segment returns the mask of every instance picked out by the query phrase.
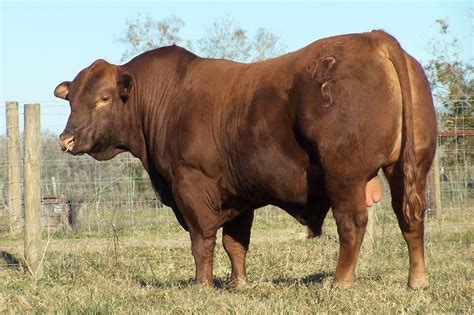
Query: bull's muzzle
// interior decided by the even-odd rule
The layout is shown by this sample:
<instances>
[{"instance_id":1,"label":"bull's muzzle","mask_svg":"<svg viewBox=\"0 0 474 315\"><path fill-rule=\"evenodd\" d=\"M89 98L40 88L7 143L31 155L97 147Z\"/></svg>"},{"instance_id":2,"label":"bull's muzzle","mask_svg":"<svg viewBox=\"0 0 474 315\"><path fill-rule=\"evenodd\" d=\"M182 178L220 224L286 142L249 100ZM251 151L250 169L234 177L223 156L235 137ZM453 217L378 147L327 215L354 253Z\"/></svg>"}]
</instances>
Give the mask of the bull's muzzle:
<instances>
[{"instance_id":1,"label":"bull's muzzle","mask_svg":"<svg viewBox=\"0 0 474 315\"><path fill-rule=\"evenodd\" d=\"M59 144L61 148L64 152L72 151L73 148L75 144L75 140L74 136L61 134L59 138Z\"/></svg>"}]
</instances>

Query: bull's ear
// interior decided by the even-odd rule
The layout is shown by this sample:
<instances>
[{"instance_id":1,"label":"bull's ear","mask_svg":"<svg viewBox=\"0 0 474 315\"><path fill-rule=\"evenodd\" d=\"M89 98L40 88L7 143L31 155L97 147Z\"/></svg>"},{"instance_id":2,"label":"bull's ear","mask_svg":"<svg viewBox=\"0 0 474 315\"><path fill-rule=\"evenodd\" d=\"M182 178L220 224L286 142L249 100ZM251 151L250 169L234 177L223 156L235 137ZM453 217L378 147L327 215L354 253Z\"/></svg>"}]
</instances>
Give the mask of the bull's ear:
<instances>
[{"instance_id":1,"label":"bull's ear","mask_svg":"<svg viewBox=\"0 0 474 315\"><path fill-rule=\"evenodd\" d=\"M124 103L126 102L129 96L134 84L134 80L132 76L127 73L123 73L119 75L119 76L117 84L118 92L120 97Z\"/></svg>"},{"instance_id":2,"label":"bull's ear","mask_svg":"<svg viewBox=\"0 0 474 315\"><path fill-rule=\"evenodd\" d=\"M54 91L54 95L59 98L66 100L70 100L68 98L69 91L69 87L71 83L70 81L64 81L57 86Z\"/></svg>"}]
</instances>

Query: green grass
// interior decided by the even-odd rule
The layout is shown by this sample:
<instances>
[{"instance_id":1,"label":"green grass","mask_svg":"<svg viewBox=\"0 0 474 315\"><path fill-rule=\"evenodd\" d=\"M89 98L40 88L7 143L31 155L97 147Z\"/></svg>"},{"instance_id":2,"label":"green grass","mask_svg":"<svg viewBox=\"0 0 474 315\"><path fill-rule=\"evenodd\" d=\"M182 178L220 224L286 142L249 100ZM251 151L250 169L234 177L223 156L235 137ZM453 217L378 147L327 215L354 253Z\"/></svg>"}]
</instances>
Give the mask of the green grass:
<instances>
[{"instance_id":1,"label":"green grass","mask_svg":"<svg viewBox=\"0 0 474 315\"><path fill-rule=\"evenodd\" d=\"M472 313L474 285L474 249L473 216L471 211L462 217L442 217L430 220L427 229L426 255L431 287L422 291L414 291L407 288L408 258L406 246L394 220L385 220L377 226L375 249L362 249L353 288L343 291L331 285L337 259L338 243L333 219L328 217L323 235L320 239L305 240L305 229L281 211L257 210L247 263L249 278L249 285L234 290L229 287L230 264L220 242L216 248L215 261L215 289L202 288L193 284L194 268L188 235L174 224L148 225L132 229L104 227L100 235L88 229L56 234L50 239L45 257L45 275L42 280L33 281L23 266L0 265L0 312L143 313L296 313L334 312L391 313L399 312L420 313L430 312ZM0 251L8 252L20 260L21 240L5 240L0 243Z\"/></svg>"}]
</instances>

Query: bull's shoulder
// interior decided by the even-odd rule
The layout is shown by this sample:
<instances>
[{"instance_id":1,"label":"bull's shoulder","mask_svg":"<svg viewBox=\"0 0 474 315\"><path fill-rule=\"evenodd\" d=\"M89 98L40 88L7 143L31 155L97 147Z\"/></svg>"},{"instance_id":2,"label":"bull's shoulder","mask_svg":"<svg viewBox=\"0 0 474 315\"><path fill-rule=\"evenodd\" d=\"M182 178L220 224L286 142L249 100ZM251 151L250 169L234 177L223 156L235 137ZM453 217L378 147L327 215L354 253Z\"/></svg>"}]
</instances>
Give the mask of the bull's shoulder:
<instances>
[{"instance_id":1,"label":"bull's shoulder","mask_svg":"<svg viewBox=\"0 0 474 315\"><path fill-rule=\"evenodd\" d=\"M377 30L372 30L371 32L365 33L361 33L364 34L364 35L376 40L394 43L398 44L398 42L396 38L384 30L379 29Z\"/></svg>"},{"instance_id":2,"label":"bull's shoulder","mask_svg":"<svg viewBox=\"0 0 474 315\"><path fill-rule=\"evenodd\" d=\"M184 48L174 44L170 46L168 46L162 47L154 50L154 53L163 57L165 57L168 55L178 56L192 58L197 58L198 56L190 51Z\"/></svg>"},{"instance_id":3,"label":"bull's shoulder","mask_svg":"<svg viewBox=\"0 0 474 315\"><path fill-rule=\"evenodd\" d=\"M175 45L171 45L150 50L139 55L129 61L128 65L133 66L138 66L152 62L183 62L189 62L196 59L199 59L200 57L188 50L182 47Z\"/></svg>"}]
</instances>

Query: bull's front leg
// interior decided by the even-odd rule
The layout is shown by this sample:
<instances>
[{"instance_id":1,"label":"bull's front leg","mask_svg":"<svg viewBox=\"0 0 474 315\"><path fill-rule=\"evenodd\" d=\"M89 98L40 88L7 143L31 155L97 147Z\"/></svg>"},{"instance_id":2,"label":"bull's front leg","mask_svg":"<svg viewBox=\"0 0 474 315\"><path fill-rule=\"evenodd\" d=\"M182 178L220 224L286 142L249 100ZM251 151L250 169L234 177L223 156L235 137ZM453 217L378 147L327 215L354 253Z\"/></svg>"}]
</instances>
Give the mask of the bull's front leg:
<instances>
[{"instance_id":1,"label":"bull's front leg","mask_svg":"<svg viewBox=\"0 0 474 315\"><path fill-rule=\"evenodd\" d=\"M195 279L196 283L206 286L213 287L213 262L214 250L216 242L216 231L212 232L206 234L208 235L198 232L190 232L190 234L192 245L192 253L194 257L196 270L195 275Z\"/></svg>"},{"instance_id":2,"label":"bull's front leg","mask_svg":"<svg viewBox=\"0 0 474 315\"><path fill-rule=\"evenodd\" d=\"M196 272L195 280L197 284L212 287L214 283L213 280L213 261L217 230L222 226L223 222L222 214L220 210L220 196L216 182L195 168L182 167L178 170L172 184L173 194L178 209L187 225L191 240L191 247L195 262Z\"/></svg>"}]
</instances>

